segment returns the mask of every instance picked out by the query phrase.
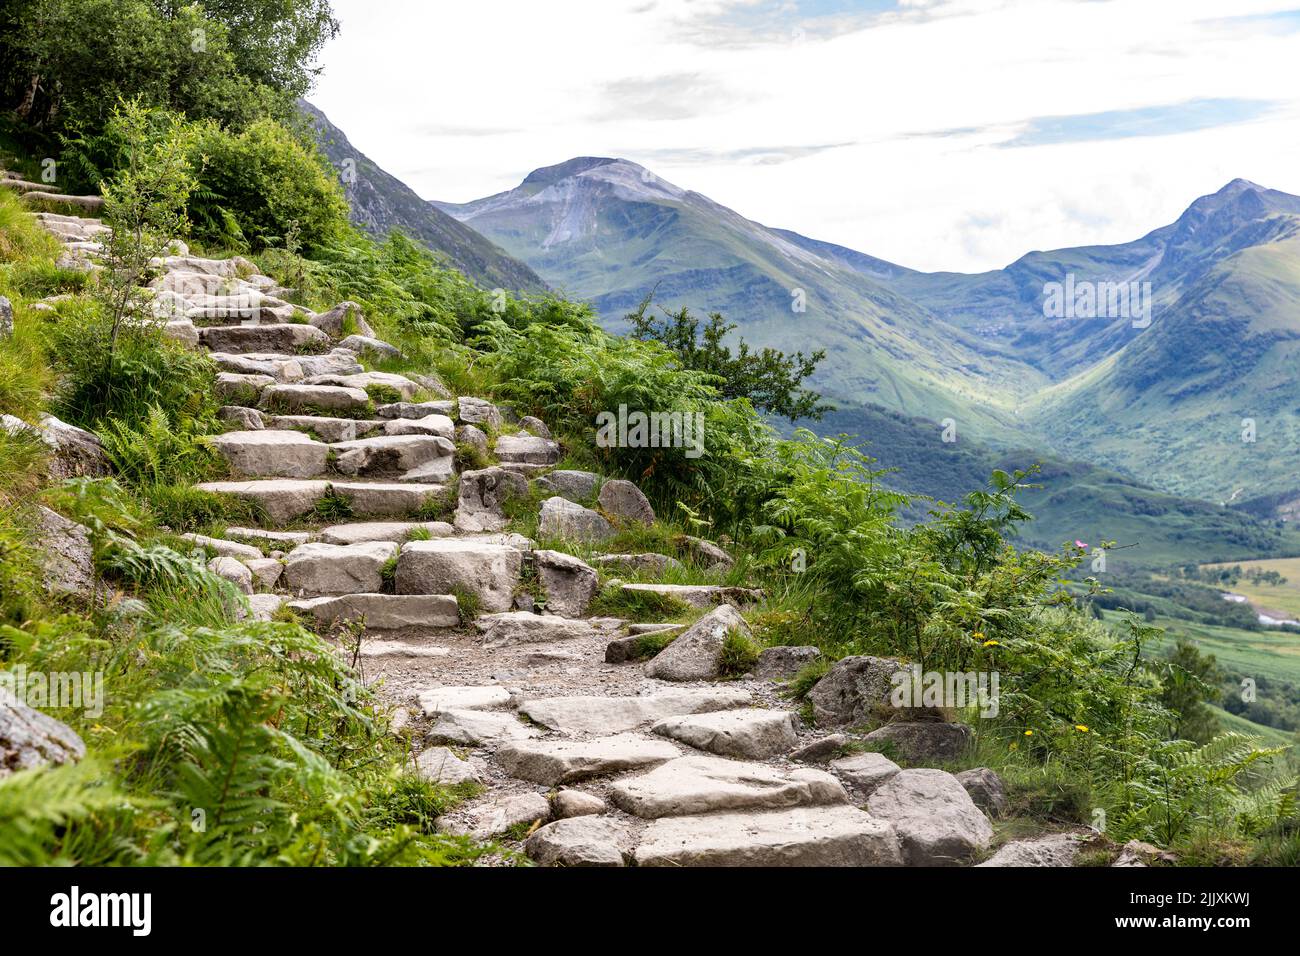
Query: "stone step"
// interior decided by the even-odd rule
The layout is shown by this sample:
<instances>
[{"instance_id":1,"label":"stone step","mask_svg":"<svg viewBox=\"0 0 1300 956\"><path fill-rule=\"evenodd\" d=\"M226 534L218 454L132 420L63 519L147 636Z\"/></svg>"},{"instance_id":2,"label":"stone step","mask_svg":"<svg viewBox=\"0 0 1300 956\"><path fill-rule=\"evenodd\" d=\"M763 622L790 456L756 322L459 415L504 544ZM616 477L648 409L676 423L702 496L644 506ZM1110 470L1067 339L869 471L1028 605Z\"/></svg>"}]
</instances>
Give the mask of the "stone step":
<instances>
[{"instance_id":1,"label":"stone step","mask_svg":"<svg viewBox=\"0 0 1300 956\"><path fill-rule=\"evenodd\" d=\"M270 377L277 383L290 383L300 381L306 376L297 358L289 358L269 360L258 360L242 354L212 352L208 356L222 371L243 374L252 374Z\"/></svg>"},{"instance_id":2,"label":"stone step","mask_svg":"<svg viewBox=\"0 0 1300 956\"><path fill-rule=\"evenodd\" d=\"M283 581L285 588L298 597L317 597L326 595L377 594L385 588L384 569L397 555L399 546L391 542L371 542L349 545L336 545L314 542L297 546L285 559Z\"/></svg>"},{"instance_id":3,"label":"stone step","mask_svg":"<svg viewBox=\"0 0 1300 956\"><path fill-rule=\"evenodd\" d=\"M261 559L265 556L259 548L249 545L217 538L191 533L185 533L179 536L184 540L188 541L197 546L211 550L218 556L231 557L244 561Z\"/></svg>"},{"instance_id":4,"label":"stone step","mask_svg":"<svg viewBox=\"0 0 1300 956\"><path fill-rule=\"evenodd\" d=\"M788 753L798 742L793 713L782 710L742 709L671 717L661 720L652 727L652 732L716 755L741 759L762 760Z\"/></svg>"},{"instance_id":5,"label":"stone step","mask_svg":"<svg viewBox=\"0 0 1300 956\"><path fill-rule=\"evenodd\" d=\"M329 473L330 445L317 441L301 431L264 429L247 431L234 431L208 437L205 442L223 458L233 474L244 477L263 478L267 477L312 478Z\"/></svg>"},{"instance_id":6,"label":"stone step","mask_svg":"<svg viewBox=\"0 0 1300 956\"><path fill-rule=\"evenodd\" d=\"M51 202L76 207L91 213L97 213L103 210L104 200L102 196L94 195L72 195L43 190L29 190L20 194L23 199L32 202Z\"/></svg>"},{"instance_id":7,"label":"stone step","mask_svg":"<svg viewBox=\"0 0 1300 956\"><path fill-rule=\"evenodd\" d=\"M554 465L560 458L560 449L558 443L531 435L520 434L516 435L502 435L497 438L494 453L501 463L516 463L545 466Z\"/></svg>"},{"instance_id":8,"label":"stone step","mask_svg":"<svg viewBox=\"0 0 1300 956\"><path fill-rule=\"evenodd\" d=\"M456 598L450 595L397 595L378 593L353 593L344 595L325 596L290 602L289 607L311 615L317 623L328 627L342 622L363 621L367 631L401 631L456 627L459 623L459 613Z\"/></svg>"},{"instance_id":9,"label":"stone step","mask_svg":"<svg viewBox=\"0 0 1300 956\"><path fill-rule=\"evenodd\" d=\"M529 699L520 705L519 710L535 722L548 728L568 734L607 734L628 731L671 716L717 711L751 704L752 696L749 692L733 688L704 687L674 689L638 696L611 697L595 696L575 696Z\"/></svg>"},{"instance_id":10,"label":"stone step","mask_svg":"<svg viewBox=\"0 0 1300 956\"><path fill-rule=\"evenodd\" d=\"M489 613L505 612L511 608L522 569L522 553L517 549L508 545L454 538L411 541L403 545L396 566L395 589L398 594L446 593L471 592L478 600L482 611Z\"/></svg>"},{"instance_id":11,"label":"stone step","mask_svg":"<svg viewBox=\"0 0 1300 956\"><path fill-rule=\"evenodd\" d=\"M271 352L291 352L301 349L321 349L329 344L329 338L325 333L309 325L292 323L210 326L199 330L199 343L211 350L230 353Z\"/></svg>"},{"instance_id":12,"label":"stone step","mask_svg":"<svg viewBox=\"0 0 1300 956\"><path fill-rule=\"evenodd\" d=\"M266 530L233 526L225 528L225 533L228 537L254 543L262 547L271 546L272 550L286 550L314 539L314 533L305 531L301 532Z\"/></svg>"},{"instance_id":13,"label":"stone step","mask_svg":"<svg viewBox=\"0 0 1300 956\"><path fill-rule=\"evenodd\" d=\"M328 385L365 390L377 388L394 390L403 400L409 401L424 390L421 386L403 375L380 372L362 372L348 375L326 374L309 377L306 383L316 385Z\"/></svg>"},{"instance_id":14,"label":"stone step","mask_svg":"<svg viewBox=\"0 0 1300 956\"><path fill-rule=\"evenodd\" d=\"M482 637L483 646L492 649L538 643L546 643L607 636L625 623L618 619L574 619L548 614L544 615L525 611L512 611L478 616L474 623Z\"/></svg>"},{"instance_id":15,"label":"stone step","mask_svg":"<svg viewBox=\"0 0 1300 956\"><path fill-rule=\"evenodd\" d=\"M404 419L420 419L433 415L452 416L455 410L456 403L451 400L435 400L417 403L402 402L383 404L376 408L376 416L383 419L395 420Z\"/></svg>"},{"instance_id":16,"label":"stone step","mask_svg":"<svg viewBox=\"0 0 1300 956\"><path fill-rule=\"evenodd\" d=\"M628 770L645 769L678 758L680 751L669 742L628 734L619 734L580 741L523 741L507 745L496 752L496 759L507 773L518 778L550 786Z\"/></svg>"},{"instance_id":17,"label":"stone step","mask_svg":"<svg viewBox=\"0 0 1300 956\"><path fill-rule=\"evenodd\" d=\"M622 592L632 595L640 593L653 593L673 598L696 608L709 608L725 603L742 606L760 601L764 595L761 590L748 588L717 585L691 585L648 583L622 584Z\"/></svg>"},{"instance_id":18,"label":"stone step","mask_svg":"<svg viewBox=\"0 0 1300 956\"><path fill-rule=\"evenodd\" d=\"M443 482L449 480L454 472L455 445L450 439L431 435L386 435L336 443L330 447L335 457L332 467L340 473L352 477L360 476L406 480Z\"/></svg>"},{"instance_id":19,"label":"stone step","mask_svg":"<svg viewBox=\"0 0 1300 956\"><path fill-rule=\"evenodd\" d=\"M323 442L334 443L351 441L370 435L381 423L362 419L342 418L314 415L277 415L269 414L264 416L266 427L306 432Z\"/></svg>"},{"instance_id":20,"label":"stone step","mask_svg":"<svg viewBox=\"0 0 1300 956\"><path fill-rule=\"evenodd\" d=\"M277 414L321 414L341 413L351 416L368 415L371 405L369 396L363 389L319 383L314 379L323 378L336 378L333 376L321 376L291 384L271 384L262 391L259 406L269 412Z\"/></svg>"},{"instance_id":21,"label":"stone step","mask_svg":"<svg viewBox=\"0 0 1300 956\"><path fill-rule=\"evenodd\" d=\"M299 312L298 307L277 298L255 291L230 295L202 295L187 300L183 316L199 326L234 325L249 322L260 324L290 323Z\"/></svg>"},{"instance_id":22,"label":"stone step","mask_svg":"<svg viewBox=\"0 0 1300 956\"><path fill-rule=\"evenodd\" d=\"M443 492L443 486L432 484L361 482L333 482L303 479L263 479L243 481L216 481L196 485L199 490L215 494L233 496L258 505L273 524L279 525L312 513L316 505L331 489L334 495L345 500L355 516L366 517L400 517L412 515ZM447 593L448 589L424 589L406 593Z\"/></svg>"},{"instance_id":23,"label":"stone step","mask_svg":"<svg viewBox=\"0 0 1300 956\"><path fill-rule=\"evenodd\" d=\"M244 353L242 357L253 361L278 363L291 361L297 363L302 369L305 377L330 374L349 375L363 370L352 351L339 348L335 348L328 352L317 354L289 354L273 352L260 352Z\"/></svg>"},{"instance_id":24,"label":"stone step","mask_svg":"<svg viewBox=\"0 0 1300 956\"><path fill-rule=\"evenodd\" d=\"M646 819L740 810L760 810L848 803L848 794L834 776L824 771L803 767L787 770L767 764L732 760L712 756L692 755L666 762L645 774L615 782L610 791L610 802L624 811Z\"/></svg>"},{"instance_id":25,"label":"stone step","mask_svg":"<svg viewBox=\"0 0 1300 956\"><path fill-rule=\"evenodd\" d=\"M420 418L398 418L385 421L382 426L384 434L393 436L406 435L430 435L454 441L455 435L455 425L449 416L434 413Z\"/></svg>"},{"instance_id":26,"label":"stone step","mask_svg":"<svg viewBox=\"0 0 1300 956\"><path fill-rule=\"evenodd\" d=\"M431 743L448 743L474 747L491 746L538 737L543 732L519 720L517 716L511 713L485 710L463 709L444 709L437 713L426 739Z\"/></svg>"},{"instance_id":27,"label":"stone step","mask_svg":"<svg viewBox=\"0 0 1300 956\"><path fill-rule=\"evenodd\" d=\"M361 522L329 526L321 530L316 536L320 541L332 544L353 544L371 541L389 541L402 544L410 540L413 533L426 532L433 538L449 537L455 533L453 527L445 522L431 521L416 521L412 522Z\"/></svg>"},{"instance_id":28,"label":"stone step","mask_svg":"<svg viewBox=\"0 0 1300 956\"><path fill-rule=\"evenodd\" d=\"M852 806L819 806L753 813L726 813L703 816L667 817L654 821L645 831L633 854L638 866L686 866L857 867L898 866L903 864L898 838L891 826Z\"/></svg>"},{"instance_id":29,"label":"stone step","mask_svg":"<svg viewBox=\"0 0 1300 956\"><path fill-rule=\"evenodd\" d=\"M461 685L431 688L418 694L418 703L426 717L434 717L442 711L451 710L488 710L505 706L511 699L511 694L506 688L498 685Z\"/></svg>"}]
</instances>

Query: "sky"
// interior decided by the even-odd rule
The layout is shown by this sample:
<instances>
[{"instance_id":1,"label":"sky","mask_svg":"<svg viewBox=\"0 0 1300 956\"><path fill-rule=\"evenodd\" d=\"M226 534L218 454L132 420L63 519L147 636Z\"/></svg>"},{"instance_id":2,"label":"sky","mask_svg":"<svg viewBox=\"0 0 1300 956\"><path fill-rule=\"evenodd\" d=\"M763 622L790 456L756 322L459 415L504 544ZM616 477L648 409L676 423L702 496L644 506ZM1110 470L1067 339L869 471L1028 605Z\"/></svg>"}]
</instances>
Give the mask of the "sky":
<instances>
[{"instance_id":1,"label":"sky","mask_svg":"<svg viewBox=\"0 0 1300 956\"><path fill-rule=\"evenodd\" d=\"M1300 0L538 0L333 0L342 31L321 55L322 74L311 99L361 150L424 197L461 203L515 187L532 169L584 155L630 158L680 187L698 191L756 221L844 245L912 268L971 272L1003 267L1031 250L1129 241L1173 220L1194 200L1238 177L1300 195Z\"/></svg>"}]
</instances>

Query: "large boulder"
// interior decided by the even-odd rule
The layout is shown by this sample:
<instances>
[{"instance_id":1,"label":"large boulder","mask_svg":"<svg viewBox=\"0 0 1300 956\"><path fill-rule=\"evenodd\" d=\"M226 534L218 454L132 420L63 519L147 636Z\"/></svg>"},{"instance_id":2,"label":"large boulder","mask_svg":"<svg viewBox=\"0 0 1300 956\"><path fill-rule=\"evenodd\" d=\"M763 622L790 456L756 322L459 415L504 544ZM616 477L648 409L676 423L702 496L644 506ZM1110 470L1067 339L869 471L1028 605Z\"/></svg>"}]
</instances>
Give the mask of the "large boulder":
<instances>
[{"instance_id":1,"label":"large boulder","mask_svg":"<svg viewBox=\"0 0 1300 956\"><path fill-rule=\"evenodd\" d=\"M43 586L50 594L87 599L92 598L101 586L95 570L90 532L86 527L70 520L43 506L37 506L38 537L37 541L42 553L41 565Z\"/></svg>"},{"instance_id":2,"label":"large boulder","mask_svg":"<svg viewBox=\"0 0 1300 956\"><path fill-rule=\"evenodd\" d=\"M76 733L66 725L28 706L6 686L0 683L0 779L16 772L46 765L58 765L79 760L85 755L85 745Z\"/></svg>"},{"instance_id":3,"label":"large boulder","mask_svg":"<svg viewBox=\"0 0 1300 956\"><path fill-rule=\"evenodd\" d=\"M755 677L777 681L790 679L800 672L803 668L820 660L822 656L821 650L814 646L789 646L780 645L766 648L762 651L755 669Z\"/></svg>"},{"instance_id":4,"label":"large boulder","mask_svg":"<svg viewBox=\"0 0 1300 956\"><path fill-rule=\"evenodd\" d=\"M892 824L898 834L909 865L959 865L987 847L993 835L992 826L954 776L942 770L926 769L901 770L868 797L867 808L871 815Z\"/></svg>"},{"instance_id":5,"label":"large boulder","mask_svg":"<svg viewBox=\"0 0 1300 956\"><path fill-rule=\"evenodd\" d=\"M31 426L13 416L5 415L0 418L0 426L12 434L23 432L32 433L41 439L51 451L47 465L49 476L56 480L82 476L97 477L108 475L110 468L108 458L98 438L90 432L68 424L50 415L43 415L37 426Z\"/></svg>"},{"instance_id":6,"label":"large boulder","mask_svg":"<svg viewBox=\"0 0 1300 956\"><path fill-rule=\"evenodd\" d=\"M890 744L898 755L913 763L938 762L955 760L964 756L972 745L973 735L970 727L964 724L933 721L901 722L887 724L868 734L863 738L865 742L875 745Z\"/></svg>"},{"instance_id":7,"label":"large boulder","mask_svg":"<svg viewBox=\"0 0 1300 956\"><path fill-rule=\"evenodd\" d=\"M598 496L599 507L607 514L634 524L648 525L654 522L656 516L653 508L647 498L636 485L629 481L616 479L604 482Z\"/></svg>"},{"instance_id":8,"label":"large boulder","mask_svg":"<svg viewBox=\"0 0 1300 956\"><path fill-rule=\"evenodd\" d=\"M725 603L711 611L693 624L647 664L645 672L649 677L671 681L711 680L720 677L719 656L728 633L734 630L746 636L750 635L750 629L738 611Z\"/></svg>"},{"instance_id":9,"label":"large boulder","mask_svg":"<svg viewBox=\"0 0 1300 956\"><path fill-rule=\"evenodd\" d=\"M592 543L598 543L613 537L615 533L613 526L602 516L596 512L560 496L554 496L542 502L539 515L538 536L542 538L551 538Z\"/></svg>"},{"instance_id":10,"label":"large boulder","mask_svg":"<svg viewBox=\"0 0 1300 956\"><path fill-rule=\"evenodd\" d=\"M310 324L336 339L357 335L371 338L375 337L375 330L365 321L360 304L345 300L326 312L314 314L309 319Z\"/></svg>"},{"instance_id":11,"label":"large boulder","mask_svg":"<svg viewBox=\"0 0 1300 956\"><path fill-rule=\"evenodd\" d=\"M469 533L499 531L506 527L507 521L504 510L505 502L513 498L525 498L528 494L528 483L525 477L512 471L496 466L484 469L462 472L459 482L459 497L455 521L457 529Z\"/></svg>"},{"instance_id":12,"label":"large boulder","mask_svg":"<svg viewBox=\"0 0 1300 956\"><path fill-rule=\"evenodd\" d=\"M814 720L819 727L861 726L890 719L898 714L891 701L895 675L904 668L898 659L869 656L850 656L838 660L808 694L813 710Z\"/></svg>"},{"instance_id":13,"label":"large boulder","mask_svg":"<svg viewBox=\"0 0 1300 956\"><path fill-rule=\"evenodd\" d=\"M508 611L512 606L514 592L519 582L523 556L516 548L500 544L452 538L440 539L409 542L403 546L397 563L395 579L396 592L400 594L454 594L465 592L476 596L483 611L491 613Z\"/></svg>"},{"instance_id":14,"label":"large boulder","mask_svg":"<svg viewBox=\"0 0 1300 956\"><path fill-rule=\"evenodd\" d=\"M599 589L598 572L579 559L561 552L546 550L533 551L533 557L539 578L546 595L546 609L551 613L572 618L582 617Z\"/></svg>"},{"instance_id":15,"label":"large boulder","mask_svg":"<svg viewBox=\"0 0 1300 956\"><path fill-rule=\"evenodd\" d=\"M981 767L958 772L955 776L971 797L974 803L992 817L1004 816L1009 808L1009 802L1004 784L996 772L988 768Z\"/></svg>"},{"instance_id":16,"label":"large boulder","mask_svg":"<svg viewBox=\"0 0 1300 956\"><path fill-rule=\"evenodd\" d=\"M503 420L499 409L492 403L482 399L471 397L462 397L457 400L457 424L471 424L481 426L490 431L494 431L500 428Z\"/></svg>"},{"instance_id":17,"label":"large boulder","mask_svg":"<svg viewBox=\"0 0 1300 956\"><path fill-rule=\"evenodd\" d=\"M497 457L502 463L510 463L545 466L554 464L559 459L560 451L559 446L556 442L531 435L500 435L497 440L494 450Z\"/></svg>"}]
</instances>

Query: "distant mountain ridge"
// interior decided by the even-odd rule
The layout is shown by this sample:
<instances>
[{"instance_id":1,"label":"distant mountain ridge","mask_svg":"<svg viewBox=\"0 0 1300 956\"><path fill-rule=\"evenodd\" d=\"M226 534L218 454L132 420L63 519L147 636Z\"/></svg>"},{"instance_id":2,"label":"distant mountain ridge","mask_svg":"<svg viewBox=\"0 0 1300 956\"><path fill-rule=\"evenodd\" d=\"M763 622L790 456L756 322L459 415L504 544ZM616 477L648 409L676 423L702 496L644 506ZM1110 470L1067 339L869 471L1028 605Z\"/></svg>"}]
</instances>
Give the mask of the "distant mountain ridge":
<instances>
[{"instance_id":1,"label":"distant mountain ridge","mask_svg":"<svg viewBox=\"0 0 1300 956\"><path fill-rule=\"evenodd\" d=\"M342 131L332 124L322 111L305 101L299 101L299 108L313 128L323 151L335 166L349 160L355 163L356 178L344 184L353 222L373 235L383 237L396 228L444 256L450 264L484 288L502 288L513 291L543 291L547 285L528 265L510 256L491 241L419 197L412 189L385 171L353 146Z\"/></svg>"},{"instance_id":2,"label":"distant mountain ridge","mask_svg":"<svg viewBox=\"0 0 1300 956\"><path fill-rule=\"evenodd\" d=\"M933 423L951 417L965 433L995 447L1044 446L1067 458L1091 460L1166 491L1221 501L1300 496L1300 381L1293 372L1300 350L1300 198L1240 179L1194 201L1177 220L1129 243L1031 252L1002 269L978 274L926 273L789 230L766 227L629 161L607 157L579 157L531 172L516 188L468 203L434 205L489 237L565 293L591 301L611 329L653 288L661 305L723 312L751 342L789 350L828 349L817 385L848 408L877 404ZM1151 283L1151 323L1141 328L1127 317L1046 318L1044 288L1068 276L1090 283ZM1258 424L1255 442L1240 441L1244 419ZM791 310L796 293L803 293L807 311Z\"/></svg>"}]
</instances>

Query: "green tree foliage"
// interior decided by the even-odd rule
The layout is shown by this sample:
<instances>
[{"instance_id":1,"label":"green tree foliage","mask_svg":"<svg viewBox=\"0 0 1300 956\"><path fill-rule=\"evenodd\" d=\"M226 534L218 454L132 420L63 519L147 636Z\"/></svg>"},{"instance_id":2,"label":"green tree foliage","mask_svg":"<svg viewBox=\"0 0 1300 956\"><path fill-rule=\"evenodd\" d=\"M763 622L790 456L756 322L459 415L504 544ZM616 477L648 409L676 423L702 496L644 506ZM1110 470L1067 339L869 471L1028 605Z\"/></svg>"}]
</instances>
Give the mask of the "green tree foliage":
<instances>
[{"instance_id":1,"label":"green tree foliage","mask_svg":"<svg viewBox=\"0 0 1300 956\"><path fill-rule=\"evenodd\" d=\"M746 398L759 411L794 421L801 418L819 419L832 407L821 402L821 396L802 386L826 355L824 349L807 356L798 351L793 357L769 347L754 354L742 339L737 344L735 353L724 343L729 333L738 327L725 321L719 313L712 313L701 331L699 321L684 306L676 312L665 311L665 319L657 320L651 312L653 293L641 302L637 310L626 316L635 339L658 341L675 354L685 368L715 376L717 389L725 399Z\"/></svg>"},{"instance_id":2,"label":"green tree foliage","mask_svg":"<svg viewBox=\"0 0 1300 956\"><path fill-rule=\"evenodd\" d=\"M1219 694L1216 686L1222 679L1214 656L1202 654L1194 644L1185 639L1179 639L1163 659L1152 663L1161 680L1161 702L1176 720L1171 736L1203 743L1208 742L1218 730L1218 720L1206 702L1217 701Z\"/></svg>"}]
</instances>

